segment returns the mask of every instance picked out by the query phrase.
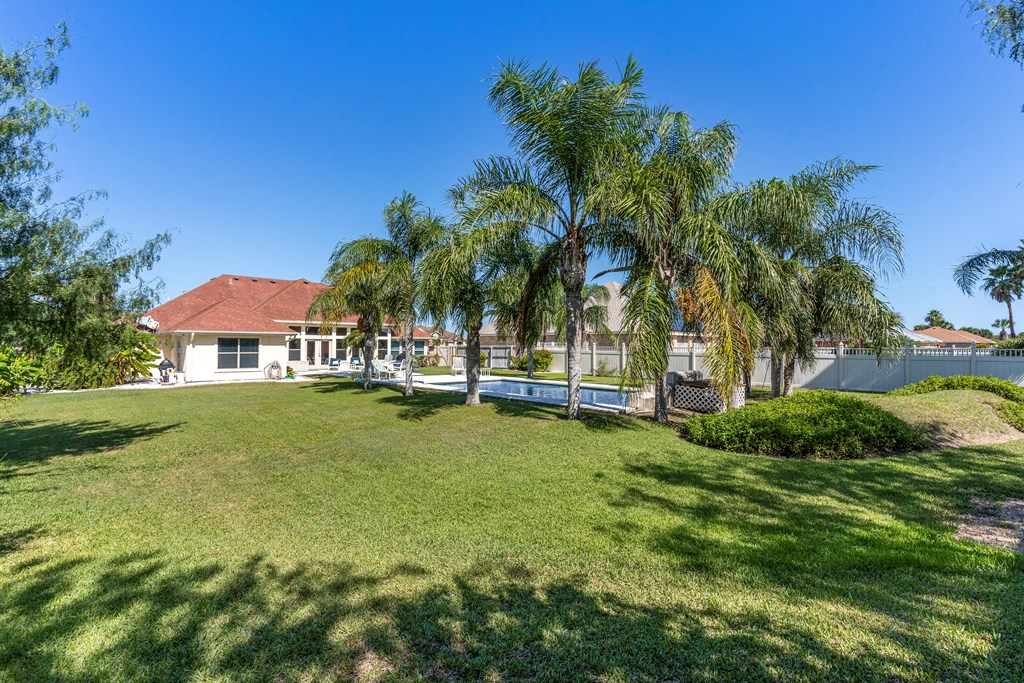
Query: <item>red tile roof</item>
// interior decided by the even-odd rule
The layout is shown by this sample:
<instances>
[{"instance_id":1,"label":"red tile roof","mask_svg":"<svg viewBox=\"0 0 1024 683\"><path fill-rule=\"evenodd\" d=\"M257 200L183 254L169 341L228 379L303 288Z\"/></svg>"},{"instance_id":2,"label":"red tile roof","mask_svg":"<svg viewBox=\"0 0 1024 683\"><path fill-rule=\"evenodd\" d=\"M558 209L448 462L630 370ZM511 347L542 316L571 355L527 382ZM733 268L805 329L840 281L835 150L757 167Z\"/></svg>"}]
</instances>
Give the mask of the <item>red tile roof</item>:
<instances>
[{"instance_id":1,"label":"red tile roof","mask_svg":"<svg viewBox=\"0 0 1024 683\"><path fill-rule=\"evenodd\" d=\"M314 298L327 286L306 280L287 280L226 275L221 275L149 311L148 315L160 323L159 332L187 331L293 333L278 321L305 321L307 311ZM350 324L357 323L357 317L353 316L340 322Z\"/></svg>"},{"instance_id":2,"label":"red tile roof","mask_svg":"<svg viewBox=\"0 0 1024 683\"><path fill-rule=\"evenodd\" d=\"M932 337L944 343L979 343L992 344L993 340L982 337L972 333L960 330L952 330L936 326L925 329L915 331L918 333Z\"/></svg>"}]
</instances>

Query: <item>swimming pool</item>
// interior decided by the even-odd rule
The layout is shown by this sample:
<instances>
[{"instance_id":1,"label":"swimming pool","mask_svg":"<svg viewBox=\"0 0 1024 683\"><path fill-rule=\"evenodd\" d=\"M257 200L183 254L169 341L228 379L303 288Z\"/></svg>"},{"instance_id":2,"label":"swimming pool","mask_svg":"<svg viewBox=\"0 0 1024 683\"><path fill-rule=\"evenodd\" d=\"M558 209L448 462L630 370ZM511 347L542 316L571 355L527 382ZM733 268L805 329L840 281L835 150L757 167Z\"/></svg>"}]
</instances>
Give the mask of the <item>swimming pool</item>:
<instances>
[{"instance_id":1,"label":"swimming pool","mask_svg":"<svg viewBox=\"0 0 1024 683\"><path fill-rule=\"evenodd\" d=\"M520 381L489 379L483 378L480 382L480 391L481 395L520 399L552 404L563 405L567 403L568 390L566 384L551 384L527 381ZM628 394L614 390L606 389L580 388L580 405L608 410L625 410L629 404ZM466 392L466 381L456 382L433 383L429 386L455 391Z\"/></svg>"}]
</instances>

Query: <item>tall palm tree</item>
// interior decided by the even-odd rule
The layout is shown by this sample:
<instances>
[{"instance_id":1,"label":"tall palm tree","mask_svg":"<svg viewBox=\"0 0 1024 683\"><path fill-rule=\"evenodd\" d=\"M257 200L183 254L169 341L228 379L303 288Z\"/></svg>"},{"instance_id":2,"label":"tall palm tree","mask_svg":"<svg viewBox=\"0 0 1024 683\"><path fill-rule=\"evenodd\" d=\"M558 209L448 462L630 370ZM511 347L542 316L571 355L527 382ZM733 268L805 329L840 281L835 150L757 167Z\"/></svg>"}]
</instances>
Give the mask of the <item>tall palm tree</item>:
<instances>
[{"instance_id":1,"label":"tall palm tree","mask_svg":"<svg viewBox=\"0 0 1024 683\"><path fill-rule=\"evenodd\" d=\"M462 180L454 194L462 205L463 214L470 223L487 225L493 239L506 232L528 230L540 236L545 242L557 245L559 259L551 266L557 269L565 293L568 390L567 417L578 420L580 413L581 350L583 335L584 288L588 264L608 229L606 217L595 199L601 183L632 140L630 126L640 106L642 71L631 57L617 80L610 77L594 62L581 64L574 81L547 65L534 69L524 62L509 62L502 66L492 80L488 99L507 127L517 158L493 157L477 162L473 174Z\"/></svg>"},{"instance_id":2,"label":"tall palm tree","mask_svg":"<svg viewBox=\"0 0 1024 683\"><path fill-rule=\"evenodd\" d=\"M521 257L514 252L524 248L511 237L495 244L483 239L464 222L448 229L444 237L424 259L423 278L424 301L426 310L439 325L447 321L464 334L466 341L467 406L479 405L480 355L480 331L484 320L490 313L489 305L494 298L494 290L508 264L521 262Z\"/></svg>"},{"instance_id":3,"label":"tall palm tree","mask_svg":"<svg viewBox=\"0 0 1024 683\"><path fill-rule=\"evenodd\" d=\"M709 340L711 370L718 387L725 395L753 365L752 334L757 328L739 296L741 242L715 216L716 201L726 188L736 147L734 127L725 121L709 129L694 129L690 117L683 112L646 111L648 139L627 164L622 165L603 189L613 215L618 219L609 250L617 267L612 269L628 272L623 289L626 300L624 319L630 352L623 381L655 383L655 419L667 423L670 400L667 379L671 331L680 314Z\"/></svg>"},{"instance_id":4,"label":"tall palm tree","mask_svg":"<svg viewBox=\"0 0 1024 683\"><path fill-rule=\"evenodd\" d=\"M398 293L376 273L366 273L361 267L363 254L358 246L353 248L353 242L346 242L338 245L331 258L325 277L328 288L314 299L306 315L309 320L321 320L321 327L328 327L350 315L358 315L357 328L363 336L363 389L372 389L372 362L377 352L377 337L383 330L385 312L395 306Z\"/></svg>"},{"instance_id":5,"label":"tall palm tree","mask_svg":"<svg viewBox=\"0 0 1024 683\"><path fill-rule=\"evenodd\" d=\"M425 255L438 243L444 231L443 220L428 209L424 209L414 195L404 192L389 203L383 213L388 238L368 236L346 243L343 250L335 252L328 270L339 268L349 271L348 279L369 278L390 294L388 307L382 312L400 322L404 338L405 396L413 395L412 365L415 323L422 308L422 295L420 265Z\"/></svg>"},{"instance_id":6,"label":"tall palm tree","mask_svg":"<svg viewBox=\"0 0 1024 683\"><path fill-rule=\"evenodd\" d=\"M990 295L992 299L1007 306L1008 316L1007 320L1011 338L1016 338L1013 310L1013 301L1021 298L1024 288L1024 268L1003 265L990 269L988 276L981 283L982 288Z\"/></svg>"},{"instance_id":7,"label":"tall palm tree","mask_svg":"<svg viewBox=\"0 0 1024 683\"><path fill-rule=\"evenodd\" d=\"M995 320L991 326L994 330L995 329L999 330L999 336L1001 339L1005 338L1007 333L1007 329L1010 323L1008 319L1004 319L1000 318L1000 319Z\"/></svg>"},{"instance_id":8,"label":"tall palm tree","mask_svg":"<svg viewBox=\"0 0 1024 683\"><path fill-rule=\"evenodd\" d=\"M758 315L765 327L765 341L771 352L772 396L791 393L796 365L813 367L815 338L853 339L871 343L880 354L901 344L902 322L889 305L877 295L877 277L902 272L903 262L902 234L893 215L877 206L849 200L846 196L854 184L873 168L839 160L813 165L788 179L758 180L737 192L729 204L729 214L740 235L763 246L772 255L785 282L774 292L748 291Z\"/></svg>"},{"instance_id":9,"label":"tall palm tree","mask_svg":"<svg viewBox=\"0 0 1024 683\"><path fill-rule=\"evenodd\" d=\"M953 325L947 321L941 311L933 309L926 314L924 319L926 324L931 327L953 328Z\"/></svg>"}]
</instances>

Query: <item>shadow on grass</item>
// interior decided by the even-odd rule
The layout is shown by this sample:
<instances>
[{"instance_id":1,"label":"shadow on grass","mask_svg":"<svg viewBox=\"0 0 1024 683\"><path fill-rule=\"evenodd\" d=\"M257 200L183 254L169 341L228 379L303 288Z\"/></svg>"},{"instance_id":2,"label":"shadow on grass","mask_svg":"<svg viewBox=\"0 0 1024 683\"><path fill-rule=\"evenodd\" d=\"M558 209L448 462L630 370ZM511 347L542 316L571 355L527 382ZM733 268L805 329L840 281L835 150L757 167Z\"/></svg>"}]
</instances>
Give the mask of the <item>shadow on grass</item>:
<instances>
[{"instance_id":1,"label":"shadow on grass","mask_svg":"<svg viewBox=\"0 0 1024 683\"><path fill-rule=\"evenodd\" d=\"M940 453L924 453L870 461L805 461L743 456L717 461L711 469L699 458L668 460L658 455L623 452L625 477L610 492L609 505L623 513L619 521L599 529L620 543L642 543L682 571L707 576L739 576L771 592L821 604L853 607L892 625L877 634L914 653L933 679L968 679L934 633L998 632L997 647L985 665L995 667L981 678L1000 679L997 673L1024 669L1024 556L956 541L952 532L956 520L947 511L964 510L973 494L997 500L1024 494L1024 458L1012 450L979 447ZM644 522L647 510L669 523L654 527Z\"/></svg>"},{"instance_id":2,"label":"shadow on grass","mask_svg":"<svg viewBox=\"0 0 1024 683\"><path fill-rule=\"evenodd\" d=\"M584 576L544 582L516 562L482 563L445 581L434 581L420 567L400 565L383 575L364 574L350 564L281 566L259 555L229 566L216 562L185 563L150 552L104 558L48 558L18 564L0 582L0 676L18 681L143 680L147 681L234 680L499 680L503 681L893 679L927 670L934 678L1013 676L1010 659L982 661L966 652L946 659L927 639L897 641L908 659L887 650L857 650L834 633L830 644L800 621L781 619L763 608L740 610L712 601L705 605L640 604L589 587Z\"/></svg>"},{"instance_id":3,"label":"shadow on grass","mask_svg":"<svg viewBox=\"0 0 1024 683\"><path fill-rule=\"evenodd\" d=\"M421 421L451 409L473 410L475 407L465 406L465 395L440 391L434 391L417 387L413 396L405 397L403 387L391 384L375 384L371 390L363 390L360 382L348 380L322 381L304 387L320 393L364 393L375 397L376 402L397 408L396 416L407 421ZM564 418L564 407L526 401L506 399L481 395L482 404L493 405L497 413L503 416L549 420ZM634 418L607 413L585 412L581 423L589 429L601 431L636 429L641 429L644 425Z\"/></svg>"},{"instance_id":4,"label":"shadow on grass","mask_svg":"<svg viewBox=\"0 0 1024 683\"><path fill-rule=\"evenodd\" d=\"M0 466L38 464L53 457L91 454L120 449L137 442L151 439L180 427L180 423L172 424L143 423L135 424L126 424L105 420L79 420L67 422L48 421L8 422L0 424Z\"/></svg>"}]
</instances>

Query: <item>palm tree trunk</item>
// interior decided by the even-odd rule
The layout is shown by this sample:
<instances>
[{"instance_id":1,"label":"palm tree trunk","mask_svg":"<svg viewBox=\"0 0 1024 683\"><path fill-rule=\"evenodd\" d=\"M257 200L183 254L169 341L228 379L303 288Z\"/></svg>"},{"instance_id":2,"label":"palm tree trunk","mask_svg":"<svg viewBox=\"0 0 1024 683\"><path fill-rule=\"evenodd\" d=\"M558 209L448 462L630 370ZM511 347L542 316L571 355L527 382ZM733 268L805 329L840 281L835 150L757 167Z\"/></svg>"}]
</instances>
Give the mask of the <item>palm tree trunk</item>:
<instances>
[{"instance_id":1,"label":"palm tree trunk","mask_svg":"<svg viewBox=\"0 0 1024 683\"><path fill-rule=\"evenodd\" d=\"M770 357L771 393L772 398L776 398L780 396L781 392L781 384L783 360L782 355L773 350Z\"/></svg>"},{"instance_id":2,"label":"palm tree trunk","mask_svg":"<svg viewBox=\"0 0 1024 683\"><path fill-rule=\"evenodd\" d=\"M796 360L794 354L788 354L783 370L783 396L793 396L793 380L795 372L795 366Z\"/></svg>"},{"instance_id":3,"label":"palm tree trunk","mask_svg":"<svg viewBox=\"0 0 1024 683\"><path fill-rule=\"evenodd\" d=\"M747 399L751 398L751 388L752 380L750 371L744 371L743 375L744 381L744 394Z\"/></svg>"},{"instance_id":4,"label":"palm tree trunk","mask_svg":"<svg viewBox=\"0 0 1024 683\"><path fill-rule=\"evenodd\" d=\"M527 378L532 379L534 378L534 349L532 345L527 349Z\"/></svg>"},{"instance_id":5,"label":"palm tree trunk","mask_svg":"<svg viewBox=\"0 0 1024 683\"><path fill-rule=\"evenodd\" d=\"M363 374L363 387L366 391L372 388L372 362L375 358L377 341L375 332L373 332L373 321L371 321L371 325L367 326L364 336L363 361L364 361Z\"/></svg>"},{"instance_id":6,"label":"palm tree trunk","mask_svg":"<svg viewBox=\"0 0 1024 683\"><path fill-rule=\"evenodd\" d=\"M405 355L403 363L403 367L405 371L405 385L404 396L413 396L413 376L412 378L415 321L414 316L410 315L406 322L405 339Z\"/></svg>"},{"instance_id":7,"label":"palm tree trunk","mask_svg":"<svg viewBox=\"0 0 1024 683\"><path fill-rule=\"evenodd\" d=\"M480 325L478 324L468 331L466 355L466 367L467 393L465 405L470 406L480 405L479 387L480 381Z\"/></svg>"},{"instance_id":8,"label":"palm tree trunk","mask_svg":"<svg viewBox=\"0 0 1024 683\"><path fill-rule=\"evenodd\" d=\"M668 383L668 375L670 342L662 347L662 367L666 368L665 372L661 373L657 378L654 385L655 395L654 417L657 422L664 423L669 423L669 410L671 402L671 388Z\"/></svg>"},{"instance_id":9,"label":"palm tree trunk","mask_svg":"<svg viewBox=\"0 0 1024 683\"><path fill-rule=\"evenodd\" d=\"M1006 303L1008 308L1008 320L1011 338L1016 338L1013 313L1012 305L1012 301L1008 299Z\"/></svg>"},{"instance_id":10,"label":"palm tree trunk","mask_svg":"<svg viewBox=\"0 0 1024 683\"><path fill-rule=\"evenodd\" d=\"M568 394L567 399L567 418L571 420L579 419L580 415L581 354L582 340L582 299L581 288L576 288L574 292L566 288L566 361Z\"/></svg>"}]
</instances>

